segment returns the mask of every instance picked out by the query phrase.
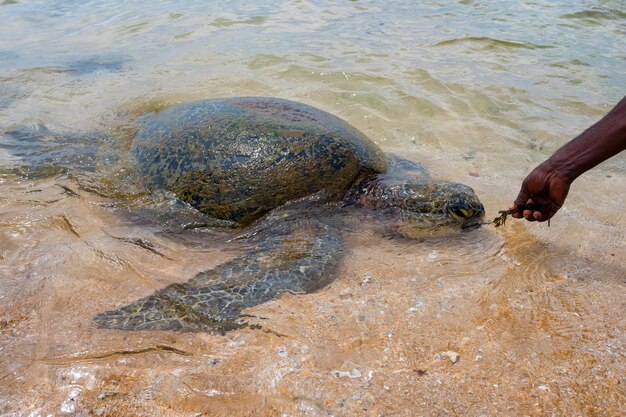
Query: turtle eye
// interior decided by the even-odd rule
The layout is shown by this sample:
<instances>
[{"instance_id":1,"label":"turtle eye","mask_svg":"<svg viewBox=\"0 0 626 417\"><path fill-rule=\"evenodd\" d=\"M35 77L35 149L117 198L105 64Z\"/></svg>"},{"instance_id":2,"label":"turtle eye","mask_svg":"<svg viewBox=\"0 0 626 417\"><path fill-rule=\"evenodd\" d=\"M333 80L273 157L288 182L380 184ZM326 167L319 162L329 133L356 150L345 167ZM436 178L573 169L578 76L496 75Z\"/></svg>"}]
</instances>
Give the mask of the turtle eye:
<instances>
[{"instance_id":1,"label":"turtle eye","mask_svg":"<svg viewBox=\"0 0 626 417\"><path fill-rule=\"evenodd\" d=\"M447 211L449 215L458 220L467 219L472 217L476 213L472 208L468 206L456 205L452 205L447 207Z\"/></svg>"}]
</instances>

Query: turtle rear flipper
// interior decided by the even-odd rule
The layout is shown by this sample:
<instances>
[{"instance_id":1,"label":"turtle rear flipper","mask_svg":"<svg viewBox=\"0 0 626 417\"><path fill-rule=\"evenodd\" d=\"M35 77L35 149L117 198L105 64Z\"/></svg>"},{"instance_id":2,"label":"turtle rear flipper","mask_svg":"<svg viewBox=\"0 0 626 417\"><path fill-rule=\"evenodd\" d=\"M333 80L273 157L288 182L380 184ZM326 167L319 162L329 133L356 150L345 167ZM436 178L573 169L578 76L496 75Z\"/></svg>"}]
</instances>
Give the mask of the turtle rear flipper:
<instances>
[{"instance_id":1,"label":"turtle rear flipper","mask_svg":"<svg viewBox=\"0 0 626 417\"><path fill-rule=\"evenodd\" d=\"M245 254L210 270L199 273L188 281L170 285L149 296L123 307L97 315L94 320L99 327L112 329L133 330L224 331L235 327L243 309L269 301L286 292L297 293L310 293L330 283L333 268L339 259L342 244L340 236L334 229L315 220L309 219L283 223L273 234L256 244Z\"/></svg>"},{"instance_id":2,"label":"turtle rear flipper","mask_svg":"<svg viewBox=\"0 0 626 417\"><path fill-rule=\"evenodd\" d=\"M93 170L95 157L95 145L91 138L84 136L55 133L40 123L30 125L20 125L3 132L0 141L0 165L7 167L17 174L32 178L41 178L64 173L72 169L77 169L86 171Z\"/></svg>"}]
</instances>

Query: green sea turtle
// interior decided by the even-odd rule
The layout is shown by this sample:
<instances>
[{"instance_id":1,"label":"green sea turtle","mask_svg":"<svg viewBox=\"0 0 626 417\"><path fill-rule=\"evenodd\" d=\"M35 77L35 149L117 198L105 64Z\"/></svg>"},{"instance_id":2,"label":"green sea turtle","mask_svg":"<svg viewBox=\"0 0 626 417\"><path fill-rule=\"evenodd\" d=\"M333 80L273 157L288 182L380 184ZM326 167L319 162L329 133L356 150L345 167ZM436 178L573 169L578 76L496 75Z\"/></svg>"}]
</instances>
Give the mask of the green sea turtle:
<instances>
[{"instance_id":1,"label":"green sea turtle","mask_svg":"<svg viewBox=\"0 0 626 417\"><path fill-rule=\"evenodd\" d=\"M97 315L93 321L102 328L133 330L202 330L227 329L239 318L243 309L268 301L285 292L306 293L314 291L329 283L342 249L342 219L364 212L384 229L410 236L414 231L444 227L477 228L481 223L485 210L472 189L465 185L433 179L421 165L385 154L369 139L341 119L310 106L282 99L258 97L243 97L200 101L172 106L141 117L132 149L146 187L151 190L165 189L206 215L245 229L245 237L250 244L246 253L211 270L199 273L188 281L170 285L138 301Z\"/></svg>"}]
</instances>

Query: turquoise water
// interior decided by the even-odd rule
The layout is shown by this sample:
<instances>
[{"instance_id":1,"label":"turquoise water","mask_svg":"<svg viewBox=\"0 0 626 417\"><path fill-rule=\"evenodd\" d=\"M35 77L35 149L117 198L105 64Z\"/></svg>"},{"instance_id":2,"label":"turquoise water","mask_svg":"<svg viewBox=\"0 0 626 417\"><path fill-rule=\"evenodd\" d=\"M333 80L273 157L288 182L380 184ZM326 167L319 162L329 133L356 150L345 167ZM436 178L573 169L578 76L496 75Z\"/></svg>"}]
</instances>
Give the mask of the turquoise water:
<instances>
[{"instance_id":1,"label":"turquoise water","mask_svg":"<svg viewBox=\"0 0 626 417\"><path fill-rule=\"evenodd\" d=\"M346 239L346 258L334 282L316 294L290 295L251 310L268 332L246 329L225 335L109 332L92 328L91 317L229 259L235 249L215 243L200 233L170 237L157 228L135 223L112 208L113 200L79 187L74 179L61 175L35 179L18 176L12 168L33 162L19 154L5 132L20 128L44 127L61 136L45 136L52 148L74 155L72 147L56 142L59 137L110 137L139 112L178 102L223 96L270 95L303 102L336 114L368 135L385 150L423 163L435 176L469 184L480 196L490 217L509 205L528 171L603 115L626 94L626 7L623 1L410 1L150 2L4 1L0 2L0 348L0 415L19 415L443 415L618 415L626 402L624 371L626 228L626 156L617 156L575 181L565 206L549 226L510 221L504 229L484 228L455 240L436 238L422 242L389 241L369 231L356 231ZM146 238L162 256L127 243ZM45 158L51 147L43 147L30 157ZM458 363L449 359L448 350L461 354Z\"/></svg>"},{"instance_id":2,"label":"turquoise water","mask_svg":"<svg viewBox=\"0 0 626 417\"><path fill-rule=\"evenodd\" d=\"M5 2L2 7L3 26L0 30L0 68L9 101L25 95L35 86L21 85L21 94L12 93L11 74L41 71L54 74L89 91L97 76L109 71L116 84L142 84L145 90L163 89L170 94L219 78L229 78L236 70L240 82L255 80L275 89L288 89L291 95L306 94L312 87L300 82L303 78L324 85L345 77L343 91L374 94L368 86L388 79L384 99L389 100L418 96L428 105L424 112L444 111L462 105L454 100L458 94L438 94L437 85L423 85L424 79L444 83L440 88L471 89L488 95L494 107L521 107L525 100L534 104L526 116L561 120L575 101L597 109L611 104L623 96L626 77L623 70L625 18L622 1L535 2L523 5L513 2L393 2L279 2L272 6L247 2L221 1L203 5L192 2L133 2L132 6L111 2Z\"/></svg>"}]
</instances>

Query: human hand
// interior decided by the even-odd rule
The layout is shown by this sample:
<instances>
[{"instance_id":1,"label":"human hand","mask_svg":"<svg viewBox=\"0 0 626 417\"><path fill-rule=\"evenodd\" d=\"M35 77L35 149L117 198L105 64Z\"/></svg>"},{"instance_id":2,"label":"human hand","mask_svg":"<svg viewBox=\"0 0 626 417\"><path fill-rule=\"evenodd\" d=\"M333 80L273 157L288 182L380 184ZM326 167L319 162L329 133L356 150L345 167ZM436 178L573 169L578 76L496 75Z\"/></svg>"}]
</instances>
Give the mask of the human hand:
<instances>
[{"instance_id":1,"label":"human hand","mask_svg":"<svg viewBox=\"0 0 626 417\"><path fill-rule=\"evenodd\" d=\"M564 202L568 193L571 183L564 178L546 161L533 170L526 178L523 182L518 196L510 206L511 216L515 218L524 218L529 221L537 221L541 222L549 220L560 209Z\"/></svg>"}]
</instances>

